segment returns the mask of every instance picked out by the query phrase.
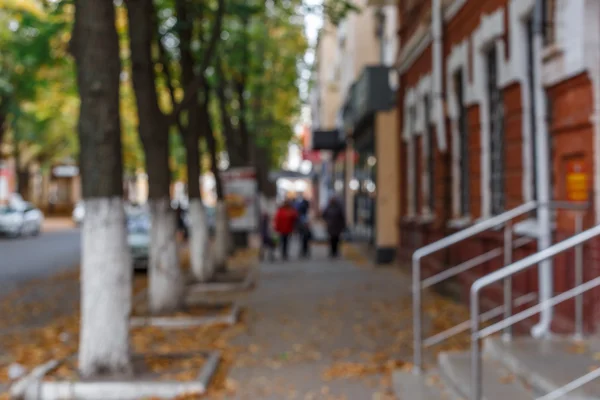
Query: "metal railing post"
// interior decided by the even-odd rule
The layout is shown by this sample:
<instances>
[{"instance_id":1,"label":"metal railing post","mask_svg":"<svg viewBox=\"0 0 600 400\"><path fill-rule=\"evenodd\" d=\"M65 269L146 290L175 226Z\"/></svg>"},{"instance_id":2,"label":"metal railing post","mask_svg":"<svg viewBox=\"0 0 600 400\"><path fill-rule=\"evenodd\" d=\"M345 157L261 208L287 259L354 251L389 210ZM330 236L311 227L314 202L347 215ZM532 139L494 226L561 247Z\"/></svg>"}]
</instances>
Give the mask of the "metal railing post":
<instances>
[{"instance_id":1,"label":"metal railing post","mask_svg":"<svg viewBox=\"0 0 600 400\"><path fill-rule=\"evenodd\" d=\"M419 375L422 371L422 352L423 348L422 337L422 315L421 292L421 282L420 257L418 256L413 257L412 285L413 297L413 372Z\"/></svg>"},{"instance_id":2,"label":"metal railing post","mask_svg":"<svg viewBox=\"0 0 600 400\"><path fill-rule=\"evenodd\" d=\"M480 344L479 329L479 316L480 312L479 307L479 292L472 287L470 299L470 314L471 326L471 395L470 400L480 400L482 395L482 382L481 378L482 374L481 367L482 369L482 360Z\"/></svg>"},{"instance_id":3,"label":"metal railing post","mask_svg":"<svg viewBox=\"0 0 600 400\"><path fill-rule=\"evenodd\" d=\"M583 293L575 296L575 339L579 340L583 339ZM575 247L575 288L583 284L583 244L580 244ZM583 227L583 212L581 211L576 214L575 226L576 234L582 233Z\"/></svg>"},{"instance_id":4,"label":"metal railing post","mask_svg":"<svg viewBox=\"0 0 600 400\"><path fill-rule=\"evenodd\" d=\"M504 266L512 265L513 251L513 246L512 242L513 240L512 223L510 221L505 224L504 231ZM504 319L510 318L512 314L513 303L512 288L512 275L504 279ZM503 340L508 342L508 341L512 340L512 325L505 328L503 335Z\"/></svg>"}]
</instances>

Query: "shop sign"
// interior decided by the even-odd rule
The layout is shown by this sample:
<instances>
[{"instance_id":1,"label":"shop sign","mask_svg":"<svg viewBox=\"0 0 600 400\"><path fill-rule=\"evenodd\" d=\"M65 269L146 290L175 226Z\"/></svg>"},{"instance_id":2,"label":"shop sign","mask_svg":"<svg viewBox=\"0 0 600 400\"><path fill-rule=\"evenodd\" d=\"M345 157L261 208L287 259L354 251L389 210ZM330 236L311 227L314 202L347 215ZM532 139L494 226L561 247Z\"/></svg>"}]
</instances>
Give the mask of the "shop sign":
<instances>
[{"instance_id":1,"label":"shop sign","mask_svg":"<svg viewBox=\"0 0 600 400\"><path fill-rule=\"evenodd\" d=\"M321 155L320 151L308 150L303 150L302 153L302 159L306 161L310 161L311 163L316 164L320 162L321 160Z\"/></svg>"},{"instance_id":2,"label":"shop sign","mask_svg":"<svg viewBox=\"0 0 600 400\"><path fill-rule=\"evenodd\" d=\"M224 187L226 204L229 217L231 230L235 232L246 232L258 229L258 215L257 192L258 189L255 168L232 168L226 171L222 172L222 176Z\"/></svg>"},{"instance_id":3,"label":"shop sign","mask_svg":"<svg viewBox=\"0 0 600 400\"><path fill-rule=\"evenodd\" d=\"M566 187L567 197L569 201L583 202L588 201L589 191L589 178L586 172L584 164L580 159L575 161L570 161L567 166L566 183Z\"/></svg>"}]
</instances>

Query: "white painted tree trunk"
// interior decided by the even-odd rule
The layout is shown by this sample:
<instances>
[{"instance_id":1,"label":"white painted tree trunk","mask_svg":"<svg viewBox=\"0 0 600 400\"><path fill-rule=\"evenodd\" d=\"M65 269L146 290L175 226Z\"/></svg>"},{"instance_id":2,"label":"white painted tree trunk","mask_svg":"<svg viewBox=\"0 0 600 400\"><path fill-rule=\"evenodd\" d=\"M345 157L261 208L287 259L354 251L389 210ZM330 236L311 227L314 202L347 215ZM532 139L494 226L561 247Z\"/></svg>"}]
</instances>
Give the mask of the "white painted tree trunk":
<instances>
[{"instance_id":1,"label":"white painted tree trunk","mask_svg":"<svg viewBox=\"0 0 600 400\"><path fill-rule=\"evenodd\" d=\"M226 210L225 212L225 220L224 224L227 234L227 241L226 239L227 247L227 253L229 256L233 256L235 254L236 250L236 244L234 240L233 232L231 229L229 216Z\"/></svg>"},{"instance_id":2,"label":"white painted tree trunk","mask_svg":"<svg viewBox=\"0 0 600 400\"><path fill-rule=\"evenodd\" d=\"M211 254L211 250L209 238L209 232L206 213L205 209L200 199L192 199L189 204L190 226L190 238L189 242L191 267L194 278L199 282L206 282L210 280L214 274L214 260Z\"/></svg>"},{"instance_id":3,"label":"white painted tree trunk","mask_svg":"<svg viewBox=\"0 0 600 400\"><path fill-rule=\"evenodd\" d=\"M79 352L79 371L83 377L127 374L131 373L129 337L129 321L131 305L132 265L126 237L126 223L122 198L109 198L91 199L85 201L86 216L83 223L81 271L81 322Z\"/></svg>"},{"instance_id":4,"label":"white painted tree trunk","mask_svg":"<svg viewBox=\"0 0 600 400\"><path fill-rule=\"evenodd\" d=\"M215 251L214 260L216 269L221 269L226 268L230 241L228 223L228 219L226 205L223 201L218 201L216 207L215 245L214 246Z\"/></svg>"},{"instance_id":5,"label":"white painted tree trunk","mask_svg":"<svg viewBox=\"0 0 600 400\"><path fill-rule=\"evenodd\" d=\"M277 209L277 207L276 198L267 197L261 193L260 198L260 206L261 214L266 213L270 216L272 217L275 213Z\"/></svg>"},{"instance_id":6,"label":"white painted tree trunk","mask_svg":"<svg viewBox=\"0 0 600 400\"><path fill-rule=\"evenodd\" d=\"M184 278L180 267L178 253L176 237L176 216L170 205L169 199L150 200L151 218L152 222L149 255L149 309L151 313L156 314L168 313L179 309L183 305L184 291Z\"/></svg>"}]
</instances>

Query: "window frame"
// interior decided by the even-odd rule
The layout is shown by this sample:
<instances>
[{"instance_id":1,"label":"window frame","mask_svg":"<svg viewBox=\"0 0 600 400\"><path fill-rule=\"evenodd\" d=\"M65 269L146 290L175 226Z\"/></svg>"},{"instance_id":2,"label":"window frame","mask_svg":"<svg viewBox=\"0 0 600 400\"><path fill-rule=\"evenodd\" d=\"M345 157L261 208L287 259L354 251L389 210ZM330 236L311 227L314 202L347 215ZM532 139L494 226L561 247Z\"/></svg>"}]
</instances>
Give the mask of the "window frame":
<instances>
[{"instance_id":1,"label":"window frame","mask_svg":"<svg viewBox=\"0 0 600 400\"><path fill-rule=\"evenodd\" d=\"M548 47L554 45L556 42L556 28L554 18L556 14L556 0L542 0L542 12L543 18L542 25L543 46Z\"/></svg>"},{"instance_id":2,"label":"window frame","mask_svg":"<svg viewBox=\"0 0 600 400\"><path fill-rule=\"evenodd\" d=\"M412 156L410 170L413 177L413 187L411 192L412 194L414 216L420 215L421 209L421 186L418 174L418 166L419 162L417 148L417 105L412 105L409 110L410 117L411 149Z\"/></svg>"},{"instance_id":3,"label":"window frame","mask_svg":"<svg viewBox=\"0 0 600 400\"><path fill-rule=\"evenodd\" d=\"M431 96L425 95L423 99L424 115L424 139L422 145L422 152L425 156L422 162L424 170L423 175L427 177L427 197L423 209L425 214L433 215L435 208L435 147L433 125L431 122L432 113L432 107Z\"/></svg>"},{"instance_id":4,"label":"window frame","mask_svg":"<svg viewBox=\"0 0 600 400\"><path fill-rule=\"evenodd\" d=\"M503 213L506 209L506 155L505 142L506 136L504 116L505 117L503 90L498 83L499 68L498 70L499 54L496 46L491 46L485 53L486 82L487 102L489 119L488 123L489 133L489 161L490 174L489 178L490 200L489 206L491 215L497 215Z\"/></svg>"},{"instance_id":5,"label":"window frame","mask_svg":"<svg viewBox=\"0 0 600 400\"><path fill-rule=\"evenodd\" d=\"M468 123L468 111L466 105L464 87L465 72L463 68L459 68L453 75L458 106L457 124L459 140L459 193L460 215L463 217L470 216L471 210L471 201L470 197L471 193L470 170L470 139Z\"/></svg>"}]
</instances>

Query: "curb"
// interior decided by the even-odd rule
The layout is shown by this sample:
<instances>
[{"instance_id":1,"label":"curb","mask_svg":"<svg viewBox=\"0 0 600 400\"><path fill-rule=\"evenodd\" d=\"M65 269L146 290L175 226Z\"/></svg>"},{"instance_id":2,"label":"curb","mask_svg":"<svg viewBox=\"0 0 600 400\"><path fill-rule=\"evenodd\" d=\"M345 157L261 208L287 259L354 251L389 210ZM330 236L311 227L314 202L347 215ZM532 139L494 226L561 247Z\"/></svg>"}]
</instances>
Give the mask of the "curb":
<instances>
[{"instance_id":1,"label":"curb","mask_svg":"<svg viewBox=\"0 0 600 400\"><path fill-rule=\"evenodd\" d=\"M249 290L254 287L258 278L258 266L250 268L246 277L243 282L239 283L199 283L193 284L188 287L188 295L191 295L205 293L213 293L232 292Z\"/></svg>"},{"instance_id":2,"label":"curb","mask_svg":"<svg viewBox=\"0 0 600 400\"><path fill-rule=\"evenodd\" d=\"M221 324L226 325L234 325L238 322L241 308L238 304L234 303L230 312L226 315L210 317L132 317L130 320L130 327L146 327L148 326L169 329L182 329L210 325L217 325Z\"/></svg>"},{"instance_id":3,"label":"curb","mask_svg":"<svg viewBox=\"0 0 600 400\"><path fill-rule=\"evenodd\" d=\"M167 382L145 381L73 381L43 382L43 377L49 372L60 365L62 361L54 360L35 368L38 373L34 376L33 372L11 388L11 398L27 400L67 400L71 399L86 400L134 400L142 398L154 398L169 399L186 394L205 394L210 383L215 374L221 360L221 355L219 351L213 351L208 354L207 360L199 372L197 379L191 382L181 382L171 381ZM15 397L17 388L22 391L19 396ZM17 384L21 385L15 388Z\"/></svg>"}]
</instances>

